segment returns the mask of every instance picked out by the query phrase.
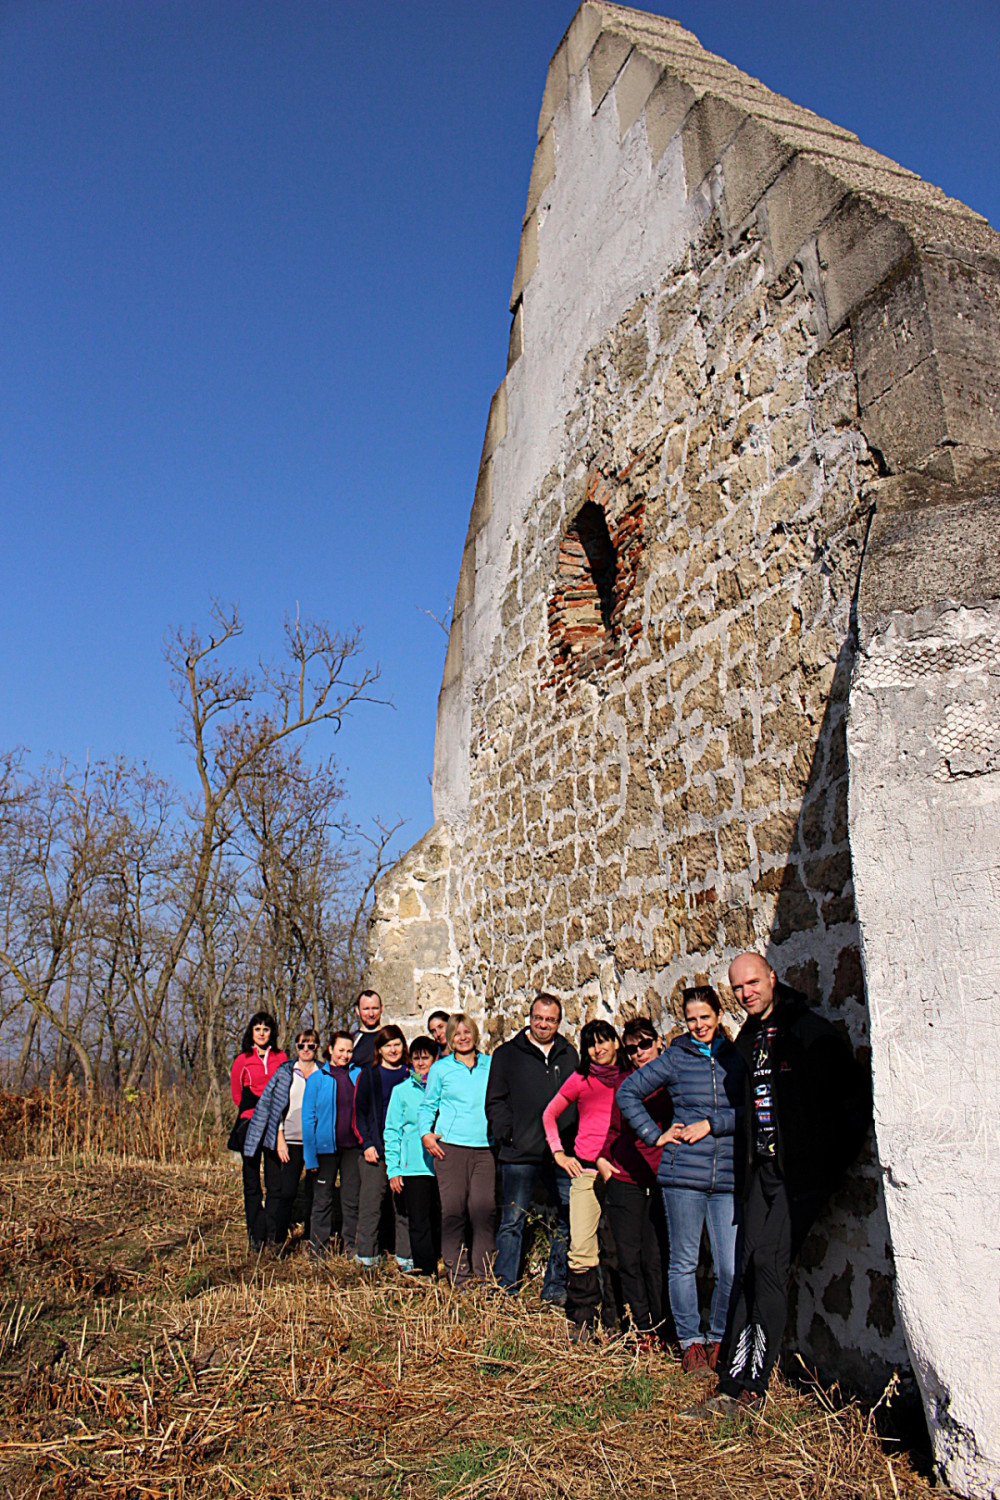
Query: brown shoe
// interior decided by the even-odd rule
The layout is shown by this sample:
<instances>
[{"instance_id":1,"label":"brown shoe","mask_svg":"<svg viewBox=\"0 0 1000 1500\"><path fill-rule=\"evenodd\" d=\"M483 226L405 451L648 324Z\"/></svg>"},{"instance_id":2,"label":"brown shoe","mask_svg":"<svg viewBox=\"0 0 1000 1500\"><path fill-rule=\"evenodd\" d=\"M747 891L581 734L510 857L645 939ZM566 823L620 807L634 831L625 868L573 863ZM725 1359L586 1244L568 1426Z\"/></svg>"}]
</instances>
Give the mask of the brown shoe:
<instances>
[{"instance_id":1,"label":"brown shoe","mask_svg":"<svg viewBox=\"0 0 1000 1500\"><path fill-rule=\"evenodd\" d=\"M718 1361L721 1349L721 1342L714 1342L707 1345L707 1360L708 1368L713 1372L717 1370Z\"/></svg>"},{"instance_id":2,"label":"brown shoe","mask_svg":"<svg viewBox=\"0 0 1000 1500\"><path fill-rule=\"evenodd\" d=\"M683 1352L681 1362L681 1370L687 1374L705 1374L709 1373L705 1345L701 1343L692 1343Z\"/></svg>"}]
</instances>

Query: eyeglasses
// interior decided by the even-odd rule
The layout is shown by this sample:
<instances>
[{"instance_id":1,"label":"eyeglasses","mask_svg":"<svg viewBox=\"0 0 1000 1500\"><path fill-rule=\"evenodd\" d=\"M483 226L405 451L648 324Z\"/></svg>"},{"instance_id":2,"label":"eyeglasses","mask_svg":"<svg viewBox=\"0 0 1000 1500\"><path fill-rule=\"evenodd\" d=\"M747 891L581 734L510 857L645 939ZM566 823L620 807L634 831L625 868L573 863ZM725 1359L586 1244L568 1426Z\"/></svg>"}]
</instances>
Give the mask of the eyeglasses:
<instances>
[{"instance_id":1,"label":"eyeglasses","mask_svg":"<svg viewBox=\"0 0 1000 1500\"><path fill-rule=\"evenodd\" d=\"M306 1042L296 1042L296 1046L297 1050L317 1050L318 1044L314 1042L308 1041Z\"/></svg>"},{"instance_id":2,"label":"eyeglasses","mask_svg":"<svg viewBox=\"0 0 1000 1500\"><path fill-rule=\"evenodd\" d=\"M640 1052L654 1048L656 1044L655 1038L650 1038L634 1043L625 1045L625 1052L630 1056L635 1056Z\"/></svg>"}]
</instances>

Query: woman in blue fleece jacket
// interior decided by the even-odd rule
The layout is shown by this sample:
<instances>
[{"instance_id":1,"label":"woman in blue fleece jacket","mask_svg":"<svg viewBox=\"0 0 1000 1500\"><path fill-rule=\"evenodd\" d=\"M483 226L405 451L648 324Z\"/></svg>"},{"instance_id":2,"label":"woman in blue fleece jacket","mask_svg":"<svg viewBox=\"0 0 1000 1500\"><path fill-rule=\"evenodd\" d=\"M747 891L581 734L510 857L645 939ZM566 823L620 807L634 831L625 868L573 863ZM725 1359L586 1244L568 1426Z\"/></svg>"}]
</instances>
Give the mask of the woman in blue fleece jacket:
<instances>
[{"instance_id":1,"label":"woman in blue fleece jacket","mask_svg":"<svg viewBox=\"0 0 1000 1500\"><path fill-rule=\"evenodd\" d=\"M705 985L684 990L684 1017L688 1030L657 1058L628 1077L617 1091L617 1102L622 1115L646 1145L663 1147L657 1178L662 1191L669 1232L668 1286L672 1312L682 1348L682 1368L689 1374L716 1368L735 1272L737 1221L734 1194L734 1134L744 1089L744 1063L721 1029L721 1006L715 990ZM716 1274L707 1345L702 1334L695 1277L703 1224L707 1226ZM666 1132L651 1117L642 1101L663 1086L669 1091L675 1115Z\"/></svg>"},{"instance_id":2,"label":"woman in blue fleece jacket","mask_svg":"<svg viewBox=\"0 0 1000 1500\"><path fill-rule=\"evenodd\" d=\"M315 1173L309 1247L311 1256L316 1257L326 1253L330 1247L337 1176L339 1171L343 1214L342 1229L345 1252L354 1254L357 1228L360 1142L354 1123L355 1084L360 1070L349 1066L353 1042L349 1034L338 1031L330 1041L330 1063L318 1067L307 1081L302 1108L303 1157L306 1170Z\"/></svg>"}]
</instances>

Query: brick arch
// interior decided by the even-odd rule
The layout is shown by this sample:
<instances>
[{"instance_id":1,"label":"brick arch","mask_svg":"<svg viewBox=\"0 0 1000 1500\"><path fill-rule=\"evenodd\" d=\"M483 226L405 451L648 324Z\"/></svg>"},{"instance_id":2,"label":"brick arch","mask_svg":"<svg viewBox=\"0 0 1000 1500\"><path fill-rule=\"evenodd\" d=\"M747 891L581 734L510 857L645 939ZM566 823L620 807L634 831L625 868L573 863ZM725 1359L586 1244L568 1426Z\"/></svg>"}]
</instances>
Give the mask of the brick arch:
<instances>
[{"instance_id":1,"label":"brick arch","mask_svg":"<svg viewBox=\"0 0 1000 1500\"><path fill-rule=\"evenodd\" d=\"M646 502L640 496L615 514L614 492L603 475L594 475L588 487L586 499L567 526L560 543L554 582L548 606L549 647L553 670L547 685L563 690L574 680L594 680L623 659L640 626L636 619L625 623L624 616L640 563Z\"/></svg>"}]
</instances>

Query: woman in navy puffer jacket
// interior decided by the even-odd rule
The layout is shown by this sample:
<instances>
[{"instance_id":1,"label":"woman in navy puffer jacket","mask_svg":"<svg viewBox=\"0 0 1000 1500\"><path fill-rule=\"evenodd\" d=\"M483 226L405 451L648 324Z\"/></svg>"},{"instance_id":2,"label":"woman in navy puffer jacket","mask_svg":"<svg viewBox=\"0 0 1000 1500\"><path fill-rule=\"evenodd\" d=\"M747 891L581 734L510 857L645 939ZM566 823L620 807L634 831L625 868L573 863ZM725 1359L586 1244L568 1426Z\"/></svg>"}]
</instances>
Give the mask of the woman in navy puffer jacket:
<instances>
[{"instance_id":1,"label":"woman in navy puffer jacket","mask_svg":"<svg viewBox=\"0 0 1000 1500\"><path fill-rule=\"evenodd\" d=\"M683 991L684 1015L689 1034L677 1038L668 1050L626 1079L618 1089L617 1100L621 1113L645 1144L663 1147L657 1179L661 1187L668 1222L670 1249L668 1281L671 1306L682 1349L682 1368L689 1373L716 1368L735 1273L736 1225L733 1136L744 1093L744 1063L721 1029L721 1006L714 988L701 986ZM702 1229L707 1224L716 1275L707 1347L702 1334L695 1279ZM643 1105L642 1099L666 1086L674 1106L673 1124L663 1133Z\"/></svg>"}]
</instances>

